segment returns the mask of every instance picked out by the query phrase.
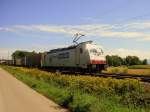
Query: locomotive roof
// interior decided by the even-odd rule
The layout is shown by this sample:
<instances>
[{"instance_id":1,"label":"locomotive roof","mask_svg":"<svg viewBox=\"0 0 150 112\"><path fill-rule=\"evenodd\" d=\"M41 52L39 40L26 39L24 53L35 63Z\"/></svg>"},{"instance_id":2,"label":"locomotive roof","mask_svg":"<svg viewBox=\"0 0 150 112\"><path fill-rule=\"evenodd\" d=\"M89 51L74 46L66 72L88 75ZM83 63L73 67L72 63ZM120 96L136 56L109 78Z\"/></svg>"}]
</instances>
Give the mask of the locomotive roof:
<instances>
[{"instance_id":1,"label":"locomotive roof","mask_svg":"<svg viewBox=\"0 0 150 112\"><path fill-rule=\"evenodd\" d=\"M94 41L89 40L91 41L87 41L79 43L79 44L83 44L90 43L90 44Z\"/></svg>"},{"instance_id":2,"label":"locomotive roof","mask_svg":"<svg viewBox=\"0 0 150 112\"><path fill-rule=\"evenodd\" d=\"M80 44L92 43L92 41L85 41L87 42L82 42L77 45L69 46L70 47L61 48L53 49L46 53L55 53L55 52L67 50L74 49Z\"/></svg>"},{"instance_id":3,"label":"locomotive roof","mask_svg":"<svg viewBox=\"0 0 150 112\"><path fill-rule=\"evenodd\" d=\"M49 53L54 53L55 52L67 50L76 48L76 46L68 46L70 47L63 48L53 49L48 52Z\"/></svg>"}]
</instances>

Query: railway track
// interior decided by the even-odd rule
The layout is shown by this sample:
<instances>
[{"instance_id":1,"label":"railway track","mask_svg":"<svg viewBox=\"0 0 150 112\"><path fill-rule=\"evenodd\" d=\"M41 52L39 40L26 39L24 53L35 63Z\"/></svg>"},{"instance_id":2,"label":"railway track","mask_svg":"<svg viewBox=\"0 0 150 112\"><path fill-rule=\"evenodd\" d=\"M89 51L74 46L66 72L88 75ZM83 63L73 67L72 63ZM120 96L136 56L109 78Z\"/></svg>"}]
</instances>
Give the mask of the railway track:
<instances>
[{"instance_id":1,"label":"railway track","mask_svg":"<svg viewBox=\"0 0 150 112\"><path fill-rule=\"evenodd\" d=\"M96 75L97 76L106 78L110 77L118 79L127 79L125 78L137 79L144 82L150 83L150 76L142 75L128 74L115 74L105 73L101 73Z\"/></svg>"},{"instance_id":2,"label":"railway track","mask_svg":"<svg viewBox=\"0 0 150 112\"><path fill-rule=\"evenodd\" d=\"M114 74L110 73L83 73L85 74L81 73L83 74L79 73L69 73L69 72L65 74L77 74L81 75L79 74L84 75L90 76L88 75L92 76L97 77L110 78L108 77L119 79L124 79L128 78L133 79L137 79L144 82L150 83L150 76L144 75L129 74L118 74L112 73Z\"/></svg>"}]
</instances>

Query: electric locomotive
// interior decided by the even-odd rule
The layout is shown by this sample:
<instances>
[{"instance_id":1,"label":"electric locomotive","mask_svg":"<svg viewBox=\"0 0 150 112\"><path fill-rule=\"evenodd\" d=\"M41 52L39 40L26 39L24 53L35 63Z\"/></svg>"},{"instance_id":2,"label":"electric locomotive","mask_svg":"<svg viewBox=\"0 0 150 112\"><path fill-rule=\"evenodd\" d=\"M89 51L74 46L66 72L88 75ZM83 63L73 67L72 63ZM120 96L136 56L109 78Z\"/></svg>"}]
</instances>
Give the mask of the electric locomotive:
<instances>
[{"instance_id":1,"label":"electric locomotive","mask_svg":"<svg viewBox=\"0 0 150 112\"><path fill-rule=\"evenodd\" d=\"M67 47L65 48L54 49L49 51L42 54L41 62L41 66L42 68L46 68L50 69L63 71L64 70L70 71L87 72L99 72L105 69L106 63L106 61L102 47L93 43L92 41L85 41L87 42L82 42L76 45Z\"/></svg>"}]
</instances>

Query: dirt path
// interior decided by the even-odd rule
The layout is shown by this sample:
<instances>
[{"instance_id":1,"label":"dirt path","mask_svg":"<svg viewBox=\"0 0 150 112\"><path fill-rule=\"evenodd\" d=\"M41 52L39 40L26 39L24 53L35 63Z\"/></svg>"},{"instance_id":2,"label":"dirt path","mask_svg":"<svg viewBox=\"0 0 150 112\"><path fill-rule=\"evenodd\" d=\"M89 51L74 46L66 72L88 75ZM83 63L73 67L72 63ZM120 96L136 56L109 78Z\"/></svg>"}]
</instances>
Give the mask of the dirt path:
<instances>
[{"instance_id":1,"label":"dirt path","mask_svg":"<svg viewBox=\"0 0 150 112\"><path fill-rule=\"evenodd\" d=\"M56 104L52 101L51 101L45 97L36 92L18 80L11 75L7 72L0 68L0 112L67 112L67 110L62 108Z\"/></svg>"}]
</instances>

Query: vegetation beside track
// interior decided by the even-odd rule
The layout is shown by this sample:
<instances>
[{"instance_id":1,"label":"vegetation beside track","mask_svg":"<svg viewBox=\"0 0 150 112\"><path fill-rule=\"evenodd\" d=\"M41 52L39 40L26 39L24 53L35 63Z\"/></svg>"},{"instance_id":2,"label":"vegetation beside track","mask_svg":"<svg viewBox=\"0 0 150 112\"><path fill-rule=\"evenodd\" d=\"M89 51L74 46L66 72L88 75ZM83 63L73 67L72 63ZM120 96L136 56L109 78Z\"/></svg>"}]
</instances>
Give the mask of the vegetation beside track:
<instances>
[{"instance_id":1,"label":"vegetation beside track","mask_svg":"<svg viewBox=\"0 0 150 112\"><path fill-rule=\"evenodd\" d=\"M106 71L102 71L105 73L120 73L127 74L128 72L128 68L125 66L122 66L118 67L108 67Z\"/></svg>"},{"instance_id":2,"label":"vegetation beside track","mask_svg":"<svg viewBox=\"0 0 150 112\"><path fill-rule=\"evenodd\" d=\"M17 78L25 83L32 88L41 93L47 97L53 100L57 103L63 106L68 108L74 112L149 112L150 108L150 90L149 88L145 88L144 83L134 79L128 79L120 80L109 78L104 78L85 76L78 76L64 75L52 73L47 72L36 69L31 69L20 67L2 66L2 68L6 70L12 74Z\"/></svg>"}]
</instances>

